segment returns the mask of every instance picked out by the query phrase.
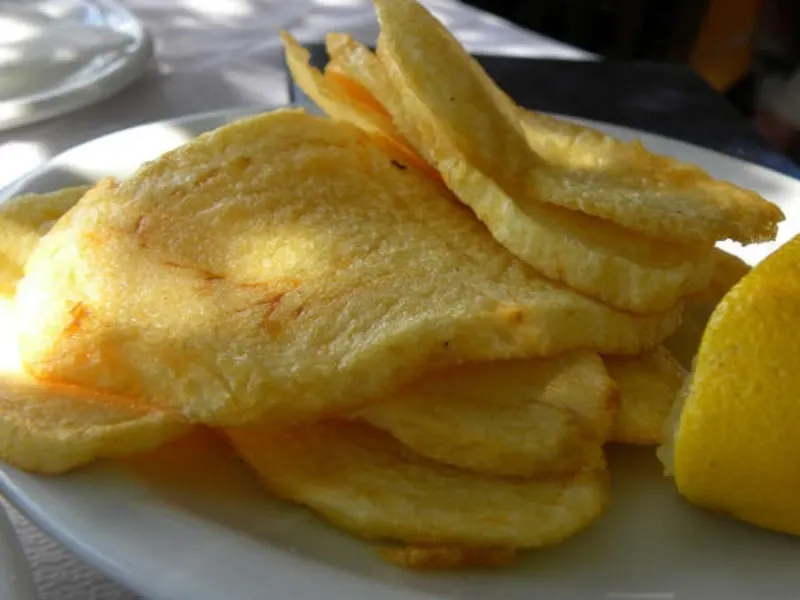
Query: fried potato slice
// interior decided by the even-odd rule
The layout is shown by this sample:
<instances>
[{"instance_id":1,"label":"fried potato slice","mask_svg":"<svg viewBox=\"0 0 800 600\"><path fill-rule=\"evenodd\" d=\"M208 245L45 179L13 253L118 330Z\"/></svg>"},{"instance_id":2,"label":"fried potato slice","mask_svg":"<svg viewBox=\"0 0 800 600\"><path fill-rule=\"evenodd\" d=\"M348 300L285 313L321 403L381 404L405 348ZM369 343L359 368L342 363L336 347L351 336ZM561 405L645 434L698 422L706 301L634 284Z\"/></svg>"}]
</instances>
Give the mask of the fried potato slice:
<instances>
[{"instance_id":1,"label":"fried potato slice","mask_svg":"<svg viewBox=\"0 0 800 600\"><path fill-rule=\"evenodd\" d=\"M418 127L425 141L416 147L436 166L447 185L463 201L473 209L499 242L550 279L561 281L584 294L621 309L645 314L668 310L684 295L706 286L711 272L711 245L688 246L655 240L595 217L542 202L530 202L521 214L512 198L481 170L474 167L439 127L435 117L405 85L400 75L391 79L378 58L368 49L346 35L332 34L327 37L326 44L333 63L384 103L400 128Z\"/></svg>"},{"instance_id":2,"label":"fried potato slice","mask_svg":"<svg viewBox=\"0 0 800 600\"><path fill-rule=\"evenodd\" d=\"M55 221L76 204L90 186L69 187L47 194L30 194L18 196L0 204L0 294L7 295L14 293L17 281L22 277L28 256L40 238L52 225Z\"/></svg>"},{"instance_id":3,"label":"fried potato slice","mask_svg":"<svg viewBox=\"0 0 800 600\"><path fill-rule=\"evenodd\" d=\"M395 129L390 116L381 104L373 100L368 92L360 94L352 92L352 85L333 71L324 74L310 65L310 54L288 32L282 31L281 36L284 46L287 65L298 86L311 97L314 102L331 117L349 121L370 132L383 134L392 137L399 136Z\"/></svg>"},{"instance_id":4,"label":"fried potato slice","mask_svg":"<svg viewBox=\"0 0 800 600\"><path fill-rule=\"evenodd\" d=\"M731 288L750 271L750 266L737 256L730 254L719 248L715 248L712 254L713 258L713 269L710 283L704 289L688 298L686 308L699 318L707 320L717 305Z\"/></svg>"},{"instance_id":5,"label":"fried potato slice","mask_svg":"<svg viewBox=\"0 0 800 600\"><path fill-rule=\"evenodd\" d=\"M530 476L569 474L586 467L604 464L603 444L607 441L616 413L616 388L598 355L586 351L544 360L518 360L464 365L432 372L358 412L356 416L389 433L410 449L438 461L468 470L487 474Z\"/></svg>"},{"instance_id":6,"label":"fried potato slice","mask_svg":"<svg viewBox=\"0 0 800 600\"><path fill-rule=\"evenodd\" d=\"M661 346L639 356L629 357L605 357L606 368L619 389L619 409L611 434L611 440L618 443L638 445L656 445L662 443L665 430L665 426L678 393L685 380L686 373L666 348Z\"/></svg>"},{"instance_id":7,"label":"fried potato slice","mask_svg":"<svg viewBox=\"0 0 800 600\"><path fill-rule=\"evenodd\" d=\"M468 568L498 568L507 566L513 563L516 556L516 550L512 548L486 548L406 546L388 546L377 549L379 556L388 563L410 569L425 570L444 570Z\"/></svg>"},{"instance_id":8,"label":"fried potato slice","mask_svg":"<svg viewBox=\"0 0 800 600\"><path fill-rule=\"evenodd\" d=\"M115 458L149 450L184 433L188 427L176 413L144 406L135 398L111 396L74 386L44 383L31 378L21 365L17 351L13 304L13 292L30 253L38 241L78 200L89 187L64 188L51 194L19 196L0 206L0 250L3 260L0 269L0 459L16 467L31 471L50 474L62 473L101 458Z\"/></svg>"},{"instance_id":9,"label":"fried potato slice","mask_svg":"<svg viewBox=\"0 0 800 600\"><path fill-rule=\"evenodd\" d=\"M105 395L86 389L42 383L20 373L13 375L0 372L0 459L21 469L48 474L62 473L101 458L117 458L150 450L188 431L188 427L179 414L142 405L138 399Z\"/></svg>"},{"instance_id":10,"label":"fried potato slice","mask_svg":"<svg viewBox=\"0 0 800 600\"><path fill-rule=\"evenodd\" d=\"M385 137L385 142L392 145L393 149L403 155L404 162L422 171L434 179L440 179L438 172L427 164L410 146L394 126L391 117L380 103L372 97L368 91L357 83L330 69L323 74L310 65L310 54L287 32L281 33L286 53L286 62L293 77L299 86L325 113L334 118L348 121L371 133Z\"/></svg>"},{"instance_id":11,"label":"fried potato slice","mask_svg":"<svg viewBox=\"0 0 800 600\"><path fill-rule=\"evenodd\" d=\"M17 294L22 359L34 376L144 398L156 405L177 408L193 421L211 424L242 424L255 419L294 419L353 408L417 377L424 369L462 362L549 355L587 347L606 353L633 353L654 345L677 327L679 312L642 317L621 313L543 280L499 246L472 215L450 197L442 185L401 164L401 158L352 125L287 109L244 119L200 137L146 165L120 184L98 184L41 241L30 258Z\"/></svg>"},{"instance_id":12,"label":"fried potato slice","mask_svg":"<svg viewBox=\"0 0 800 600\"><path fill-rule=\"evenodd\" d=\"M29 471L51 474L64 472L101 458L114 458L149 450L187 431L187 426L177 413L144 406L135 398L105 395L85 388L39 382L26 374L16 352L12 301L4 296L0 300L0 460ZM3 273L0 277L4 284L12 284Z\"/></svg>"},{"instance_id":13,"label":"fried potato slice","mask_svg":"<svg viewBox=\"0 0 800 600\"><path fill-rule=\"evenodd\" d=\"M506 208L523 217L534 204L544 202L595 216L656 238L679 242L704 243L730 238L746 243L775 239L778 223L785 217L779 208L755 193L713 178L698 167L662 159L657 170L652 170L649 155L641 153L622 170L589 169L551 165L527 144L515 105L437 19L415 0L375 0L380 29L377 52L396 87L402 86L429 113L420 121L409 117L400 124L394 111L390 110L399 128L416 149L441 171L444 152L435 147L440 141L454 147L487 178L495 182L513 201ZM494 233L497 223L486 223ZM469 205L472 198L461 198Z\"/></svg>"},{"instance_id":14,"label":"fried potato slice","mask_svg":"<svg viewBox=\"0 0 800 600\"><path fill-rule=\"evenodd\" d=\"M606 469L579 472L565 479L507 479L469 473L428 460L412 453L390 436L365 424L340 421L327 421L273 429L261 426L225 430L235 449L255 470L268 489L288 500L311 507L334 524L365 538L396 541L419 545L514 548L547 546L561 541L586 527L603 513L609 500Z\"/></svg>"},{"instance_id":15,"label":"fried potato slice","mask_svg":"<svg viewBox=\"0 0 800 600\"><path fill-rule=\"evenodd\" d=\"M697 353L704 330L711 314L727 292L745 275L749 272L750 268L743 260L716 247L713 252L714 266L710 283L706 288L686 298L684 311L680 327L663 342L665 346L685 369L691 369L694 358Z\"/></svg>"}]
</instances>

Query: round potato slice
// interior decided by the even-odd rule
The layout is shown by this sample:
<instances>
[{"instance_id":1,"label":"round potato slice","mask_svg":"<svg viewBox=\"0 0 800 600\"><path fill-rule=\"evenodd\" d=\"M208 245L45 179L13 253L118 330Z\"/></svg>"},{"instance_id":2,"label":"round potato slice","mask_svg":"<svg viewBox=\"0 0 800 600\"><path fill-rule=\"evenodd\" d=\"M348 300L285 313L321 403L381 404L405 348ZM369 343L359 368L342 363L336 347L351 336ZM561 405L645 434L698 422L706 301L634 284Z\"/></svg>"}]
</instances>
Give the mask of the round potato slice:
<instances>
[{"instance_id":1,"label":"round potato slice","mask_svg":"<svg viewBox=\"0 0 800 600\"><path fill-rule=\"evenodd\" d=\"M50 474L62 473L101 458L117 458L150 450L188 431L188 427L178 414L142 405L136 398L114 397L75 387L42 383L21 374L0 373L0 459L24 470Z\"/></svg>"},{"instance_id":2,"label":"round potato slice","mask_svg":"<svg viewBox=\"0 0 800 600\"><path fill-rule=\"evenodd\" d=\"M678 361L684 369L691 370L703 334L711 314L727 292L743 277L750 271L750 266L737 257L717 248L712 252L714 266L710 283L702 290L686 298L685 305L680 327L665 340L664 345Z\"/></svg>"},{"instance_id":3,"label":"round potato slice","mask_svg":"<svg viewBox=\"0 0 800 600\"><path fill-rule=\"evenodd\" d=\"M606 368L619 389L619 409L611 433L611 441L619 443L637 445L656 445L663 442L665 429L672 407L684 382L686 373L669 351L665 347L661 346L639 356L627 357L605 357Z\"/></svg>"},{"instance_id":4,"label":"round potato slice","mask_svg":"<svg viewBox=\"0 0 800 600\"><path fill-rule=\"evenodd\" d=\"M412 450L436 460L472 471L501 475L539 476L543 474L569 474L586 467L604 464L603 448L616 415L616 388L598 355L582 352L545 360L523 360L470 364L432 372L357 413L358 417L388 432Z\"/></svg>"},{"instance_id":5,"label":"round potato slice","mask_svg":"<svg viewBox=\"0 0 800 600\"><path fill-rule=\"evenodd\" d=\"M335 524L366 538L398 541L416 545L424 545L510 548L541 547L557 543L585 528L603 513L609 500L606 469L589 470L561 479L508 479L474 474L436 463L412 453L388 435L362 423L327 421L280 429L258 427L226 430L237 452L251 465L268 488L281 497L310 507Z\"/></svg>"},{"instance_id":6,"label":"round potato slice","mask_svg":"<svg viewBox=\"0 0 800 600\"><path fill-rule=\"evenodd\" d=\"M146 406L137 398L105 395L85 388L37 381L25 373L16 351L12 304L10 298L0 298L0 460L26 470L50 474L65 472L100 458L115 458L150 450L186 432L189 427L178 413Z\"/></svg>"},{"instance_id":7,"label":"round potato slice","mask_svg":"<svg viewBox=\"0 0 800 600\"><path fill-rule=\"evenodd\" d=\"M33 194L16 197L0 206L0 254L2 261L0 274L0 459L22 469L49 474L61 473L101 458L120 457L150 450L184 433L188 427L177 413L145 406L138 399L106 395L73 386L43 383L32 378L22 369L17 352L13 310L13 294L29 255L40 239L88 191L89 185L59 190L49 194Z\"/></svg>"},{"instance_id":8,"label":"round potato slice","mask_svg":"<svg viewBox=\"0 0 800 600\"><path fill-rule=\"evenodd\" d=\"M52 226L54 222L75 205L90 187L86 185L65 188L48 194L28 194L15 197L0 204L0 294L11 295L15 292L17 281L23 276L25 263L28 257L39 240Z\"/></svg>"},{"instance_id":9,"label":"round potato slice","mask_svg":"<svg viewBox=\"0 0 800 600\"><path fill-rule=\"evenodd\" d=\"M638 316L622 313L546 281L496 243L477 220L439 184L403 163L403 157L352 125L287 109L244 119L204 135L147 164L121 184L99 183L37 245L17 290L21 359L34 376L146 400L153 405L176 409L195 423L238 425L257 419L299 419L348 410L383 395L431 368L464 362L547 355L587 347L606 353L634 353L657 343L678 326L679 308L665 314Z\"/></svg>"}]
</instances>

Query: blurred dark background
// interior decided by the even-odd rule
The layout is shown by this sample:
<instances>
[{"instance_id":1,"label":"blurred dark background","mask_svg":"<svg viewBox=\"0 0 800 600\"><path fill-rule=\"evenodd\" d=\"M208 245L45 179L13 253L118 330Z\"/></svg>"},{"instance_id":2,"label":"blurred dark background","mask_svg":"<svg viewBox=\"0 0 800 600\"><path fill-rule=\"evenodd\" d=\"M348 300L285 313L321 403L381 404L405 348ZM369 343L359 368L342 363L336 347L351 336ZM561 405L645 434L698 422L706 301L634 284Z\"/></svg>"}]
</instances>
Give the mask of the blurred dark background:
<instances>
[{"instance_id":1,"label":"blurred dark background","mask_svg":"<svg viewBox=\"0 0 800 600\"><path fill-rule=\"evenodd\" d=\"M498 15L527 28L610 59L661 62L683 65L696 71L709 85L723 94L744 115L752 120L761 133L775 148L800 160L800 11L800 0L464 0L470 4Z\"/></svg>"}]
</instances>

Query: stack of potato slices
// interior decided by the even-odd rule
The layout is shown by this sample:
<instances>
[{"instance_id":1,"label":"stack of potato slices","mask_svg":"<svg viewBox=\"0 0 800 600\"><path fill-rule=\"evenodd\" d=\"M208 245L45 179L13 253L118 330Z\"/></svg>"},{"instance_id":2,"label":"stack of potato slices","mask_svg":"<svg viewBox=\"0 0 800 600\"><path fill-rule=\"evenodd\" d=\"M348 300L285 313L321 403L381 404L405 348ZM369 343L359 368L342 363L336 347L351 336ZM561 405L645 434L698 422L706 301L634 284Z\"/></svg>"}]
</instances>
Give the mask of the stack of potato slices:
<instances>
[{"instance_id":1,"label":"stack of potato slices","mask_svg":"<svg viewBox=\"0 0 800 600\"><path fill-rule=\"evenodd\" d=\"M323 73L309 66L307 52L285 34L288 64L296 81L329 117L286 109L246 118L199 137L155 159L125 179L18 199L1 207L0 286L4 292L8 354L0 386L0 457L25 469L56 474L101 458L144 452L199 425L217 429L274 494L314 509L334 524L381 543L384 559L410 567L444 567L506 564L518 549L550 546L579 532L601 516L610 500L604 446L610 442L657 445L685 372L672 353L691 361L706 310L734 280L735 261L714 248L724 238L749 243L773 239L782 212L756 194L713 179L701 170L574 124L523 110L505 95L437 20L413 0L377 0L381 32L375 53L341 33L327 38L330 61Z\"/></svg>"}]
</instances>

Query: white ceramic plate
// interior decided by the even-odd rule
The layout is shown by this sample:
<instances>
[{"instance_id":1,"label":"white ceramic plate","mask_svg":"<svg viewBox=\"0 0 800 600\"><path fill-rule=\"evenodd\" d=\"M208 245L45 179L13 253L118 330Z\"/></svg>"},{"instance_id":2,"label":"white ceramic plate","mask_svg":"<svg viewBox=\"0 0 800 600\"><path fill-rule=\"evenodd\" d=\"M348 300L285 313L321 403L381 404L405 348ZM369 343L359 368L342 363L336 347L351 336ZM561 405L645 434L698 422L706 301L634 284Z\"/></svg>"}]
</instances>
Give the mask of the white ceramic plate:
<instances>
[{"instance_id":1,"label":"white ceramic plate","mask_svg":"<svg viewBox=\"0 0 800 600\"><path fill-rule=\"evenodd\" d=\"M525 554L518 566L508 571L435 574L411 573L381 564L368 545L326 525L307 511L275 501L260 490L247 470L226 452L201 448L203 469L183 474L181 461L164 461L155 475L117 463L102 463L59 478L36 476L6 467L0 470L0 490L27 516L92 564L147 597L163 600L377 600L457 599L462 600L599 600L753 600L797 600L800 596L800 540L762 530L689 506L677 496L669 479L664 479L652 449L616 451L612 455L613 501L609 512L588 530L557 548ZM143 126L102 137L66 152L10 190L7 194L47 191L108 175L124 176L140 164L200 133L241 116L244 112L221 112ZM800 181L687 144L623 128L596 124L622 139L637 137L653 150L699 164L715 175L758 191L781 206L789 217L781 228L779 244L798 231L800 224ZM741 252L753 264L775 247L775 243Z\"/></svg>"},{"instance_id":2,"label":"white ceramic plate","mask_svg":"<svg viewBox=\"0 0 800 600\"><path fill-rule=\"evenodd\" d=\"M124 43L110 47L86 60L68 62L59 67L53 65L30 73L30 81L18 83L19 73L5 74L0 69L0 78L6 77L6 82L0 81L0 131L43 120L75 110L111 96L135 80L143 71L152 55L152 40L142 25L126 8L111 0L26 0L28 10L35 4L45 19L51 19L60 25L90 26L104 28L127 39ZM13 17L20 8L20 0L0 0L0 15ZM15 83L12 90L6 89L13 77Z\"/></svg>"}]
</instances>

